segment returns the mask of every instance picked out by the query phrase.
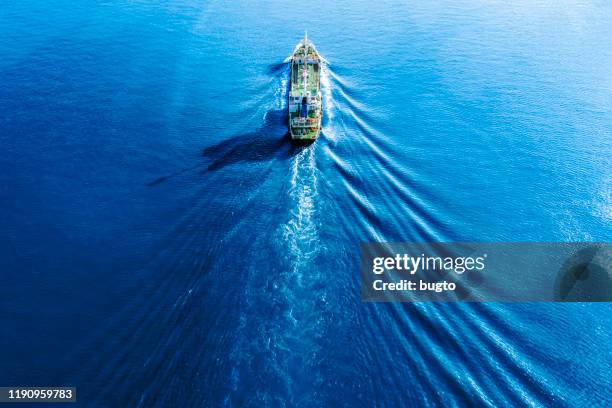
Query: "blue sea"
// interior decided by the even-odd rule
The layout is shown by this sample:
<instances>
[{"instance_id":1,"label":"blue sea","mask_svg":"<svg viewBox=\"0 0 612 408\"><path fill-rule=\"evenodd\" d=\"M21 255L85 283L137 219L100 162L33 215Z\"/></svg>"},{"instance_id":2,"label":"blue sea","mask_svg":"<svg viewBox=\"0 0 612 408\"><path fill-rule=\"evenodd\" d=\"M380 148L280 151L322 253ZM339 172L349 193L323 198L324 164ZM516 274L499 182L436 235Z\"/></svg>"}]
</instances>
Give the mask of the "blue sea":
<instances>
[{"instance_id":1,"label":"blue sea","mask_svg":"<svg viewBox=\"0 0 612 408\"><path fill-rule=\"evenodd\" d=\"M612 308L611 304L495 303L363 303L359 291L359 243L384 241L501 242L612 241L612 4L605 1L332 1L22 1L0 3L0 386L75 386L80 407L184 407L611 406L612 398ZM293 145L287 137L286 114L289 70L283 62L306 31L327 62L323 70L324 119L321 137L310 146Z\"/></svg>"}]
</instances>

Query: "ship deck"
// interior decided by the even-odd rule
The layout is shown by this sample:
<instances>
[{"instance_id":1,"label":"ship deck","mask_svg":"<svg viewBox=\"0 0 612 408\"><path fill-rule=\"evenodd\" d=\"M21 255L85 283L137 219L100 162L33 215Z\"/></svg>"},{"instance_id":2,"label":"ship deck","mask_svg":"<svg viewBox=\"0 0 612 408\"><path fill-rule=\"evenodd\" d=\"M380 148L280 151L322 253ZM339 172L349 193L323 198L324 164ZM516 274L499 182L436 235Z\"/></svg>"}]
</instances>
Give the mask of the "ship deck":
<instances>
[{"instance_id":1,"label":"ship deck","mask_svg":"<svg viewBox=\"0 0 612 408\"><path fill-rule=\"evenodd\" d=\"M319 64L306 64L307 74L306 90L302 80L301 71L304 67L304 63L292 62L291 67L291 78L290 97L298 97L303 96L307 92L314 96L319 94L320 88L320 65L319 57L315 52L308 52L308 59L319 61ZM319 115L309 110L307 118L316 121L290 125L293 139L312 140L316 139L320 131L321 123L320 112ZM293 123L293 119L301 117L298 112L289 112L289 123ZM298 51L293 55L296 60L304 58L304 54L303 49Z\"/></svg>"},{"instance_id":2,"label":"ship deck","mask_svg":"<svg viewBox=\"0 0 612 408\"><path fill-rule=\"evenodd\" d=\"M312 95L316 95L319 90L320 76L319 67L308 63L307 67L308 71L308 75L307 84L308 88L307 91L310 91ZM300 71L304 64L292 64L291 85L291 96L300 96L303 91L304 91L300 76Z\"/></svg>"}]
</instances>

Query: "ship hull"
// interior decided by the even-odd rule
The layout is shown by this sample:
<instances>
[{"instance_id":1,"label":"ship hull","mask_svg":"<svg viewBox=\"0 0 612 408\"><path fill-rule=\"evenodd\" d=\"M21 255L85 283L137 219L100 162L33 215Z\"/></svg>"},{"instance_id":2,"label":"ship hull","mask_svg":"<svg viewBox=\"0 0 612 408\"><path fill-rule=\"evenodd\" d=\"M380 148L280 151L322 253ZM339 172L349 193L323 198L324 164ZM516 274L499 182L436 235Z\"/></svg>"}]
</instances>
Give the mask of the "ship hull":
<instances>
[{"instance_id":1,"label":"ship hull","mask_svg":"<svg viewBox=\"0 0 612 408\"><path fill-rule=\"evenodd\" d=\"M321 130L320 126L318 126L314 132L311 132L305 135L296 133L294 134L293 130L290 123L289 124L289 132L292 140L313 141L317 139L319 135Z\"/></svg>"},{"instance_id":2,"label":"ship hull","mask_svg":"<svg viewBox=\"0 0 612 408\"><path fill-rule=\"evenodd\" d=\"M315 141L320 134L322 117L322 98L320 86L321 59L313 44L306 37L297 46L291 58L291 81L288 107L288 125L291 139L301 141Z\"/></svg>"}]
</instances>

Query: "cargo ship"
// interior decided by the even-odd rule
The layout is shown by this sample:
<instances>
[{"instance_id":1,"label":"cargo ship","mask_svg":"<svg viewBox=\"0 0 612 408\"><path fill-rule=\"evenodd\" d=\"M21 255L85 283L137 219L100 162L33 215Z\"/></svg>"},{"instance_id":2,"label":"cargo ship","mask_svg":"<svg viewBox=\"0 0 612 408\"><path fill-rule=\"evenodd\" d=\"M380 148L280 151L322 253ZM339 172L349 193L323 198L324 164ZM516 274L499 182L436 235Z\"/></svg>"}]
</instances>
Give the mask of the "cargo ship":
<instances>
[{"instance_id":1,"label":"cargo ship","mask_svg":"<svg viewBox=\"0 0 612 408\"><path fill-rule=\"evenodd\" d=\"M309 42L306 33L304 38L296 47L291 57L291 81L288 108L289 106L288 122L291 138L295 140L312 141L317 138L321 130L322 110L322 99L320 87L321 59L313 43Z\"/></svg>"}]
</instances>

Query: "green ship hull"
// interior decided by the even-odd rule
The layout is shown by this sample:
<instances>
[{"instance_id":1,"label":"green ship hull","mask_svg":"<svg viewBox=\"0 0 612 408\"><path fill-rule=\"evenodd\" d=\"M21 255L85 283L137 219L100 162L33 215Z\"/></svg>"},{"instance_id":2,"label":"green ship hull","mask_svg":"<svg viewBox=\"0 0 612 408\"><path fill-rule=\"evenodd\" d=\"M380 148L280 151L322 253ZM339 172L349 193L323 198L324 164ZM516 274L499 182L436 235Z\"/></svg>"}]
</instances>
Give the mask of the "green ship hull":
<instances>
[{"instance_id":1,"label":"green ship hull","mask_svg":"<svg viewBox=\"0 0 612 408\"><path fill-rule=\"evenodd\" d=\"M289 96L289 107L288 122L291 138L295 140L302 140L307 141L316 139L320 133L322 116L322 99L320 87L321 59L315 47L306 37L298 44L291 58L291 82Z\"/></svg>"}]
</instances>

